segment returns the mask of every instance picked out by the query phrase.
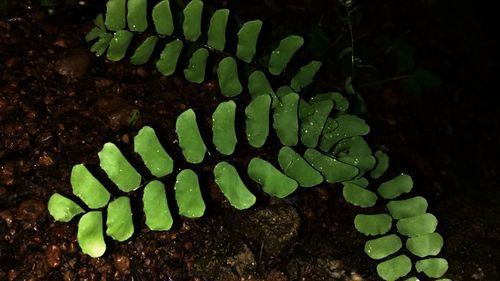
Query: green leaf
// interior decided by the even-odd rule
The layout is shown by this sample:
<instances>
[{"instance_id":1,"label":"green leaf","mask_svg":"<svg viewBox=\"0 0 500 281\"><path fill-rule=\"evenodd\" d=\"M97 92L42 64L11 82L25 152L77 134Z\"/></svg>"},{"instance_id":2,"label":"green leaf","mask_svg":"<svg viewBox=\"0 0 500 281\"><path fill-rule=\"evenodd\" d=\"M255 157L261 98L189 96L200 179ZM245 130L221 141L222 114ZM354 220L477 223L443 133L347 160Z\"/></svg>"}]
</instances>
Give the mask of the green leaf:
<instances>
[{"instance_id":1,"label":"green leaf","mask_svg":"<svg viewBox=\"0 0 500 281\"><path fill-rule=\"evenodd\" d=\"M321 150L325 151L329 151L333 146L341 140L350 137L357 136L361 136L365 135L369 133L370 129L364 120L357 117L353 115L340 115L333 120L337 124L329 124L329 130L323 132L323 135L321 140L320 145Z\"/></svg>"},{"instance_id":2,"label":"green leaf","mask_svg":"<svg viewBox=\"0 0 500 281\"><path fill-rule=\"evenodd\" d=\"M298 49L303 45L304 41L302 37L295 35L291 35L281 40L278 47L272 52L268 64L269 72L274 75L278 75L281 74Z\"/></svg>"},{"instance_id":3,"label":"green leaf","mask_svg":"<svg viewBox=\"0 0 500 281\"><path fill-rule=\"evenodd\" d=\"M141 65L146 64L149 59L151 56L157 43L158 39L156 36L149 36L149 37L145 39L141 45L136 49L134 54L130 59L131 63L134 65Z\"/></svg>"},{"instance_id":4,"label":"green leaf","mask_svg":"<svg viewBox=\"0 0 500 281\"><path fill-rule=\"evenodd\" d=\"M366 141L360 136L354 136L356 137L347 138L340 141L335 147L332 153L337 156L339 161L355 166L359 169L359 175L363 175L374 167L376 163L376 159L372 156L372 152Z\"/></svg>"},{"instance_id":5,"label":"green leaf","mask_svg":"<svg viewBox=\"0 0 500 281\"><path fill-rule=\"evenodd\" d=\"M189 169L185 169L180 172L177 176L175 186L175 195L180 215L190 218L196 218L201 217L204 213L206 208L203 199L200 189L198 177L194 171Z\"/></svg>"},{"instance_id":6,"label":"green leaf","mask_svg":"<svg viewBox=\"0 0 500 281\"><path fill-rule=\"evenodd\" d=\"M445 274L447 272L448 268L448 263L445 259L439 258L428 258L430 259L421 260L417 261L415 265L416 270L420 273L421 272L425 273L428 277L435 278L439 278Z\"/></svg>"},{"instance_id":7,"label":"green leaf","mask_svg":"<svg viewBox=\"0 0 500 281\"><path fill-rule=\"evenodd\" d=\"M299 98L298 94L294 93L290 93L282 98L281 102L279 104L276 108L273 114L273 126L281 143L286 146L292 146L298 144L298 130L299 126L298 117L298 106Z\"/></svg>"},{"instance_id":8,"label":"green leaf","mask_svg":"<svg viewBox=\"0 0 500 281\"><path fill-rule=\"evenodd\" d=\"M99 14L98 14L94 21L95 26L100 29L104 31L105 30L106 30L104 19L104 17L102 13L101 13Z\"/></svg>"},{"instance_id":9,"label":"green leaf","mask_svg":"<svg viewBox=\"0 0 500 281\"><path fill-rule=\"evenodd\" d=\"M207 45L217 50L222 52L224 50L226 41L226 29L228 18L230 11L227 9L220 9L215 11L212 17L211 16L208 32L208 36Z\"/></svg>"},{"instance_id":10,"label":"green leaf","mask_svg":"<svg viewBox=\"0 0 500 281\"><path fill-rule=\"evenodd\" d=\"M425 214L428 206L428 204L425 198L419 196L408 199L396 201L392 201L387 204L387 208L389 212L394 219L400 219L412 217L423 214Z\"/></svg>"},{"instance_id":11,"label":"green leaf","mask_svg":"<svg viewBox=\"0 0 500 281\"><path fill-rule=\"evenodd\" d=\"M271 195L279 198L283 198L289 195L295 191L298 186L297 182L284 174L267 161L254 157L250 162L248 166L248 174L252 180L260 184L265 192Z\"/></svg>"},{"instance_id":12,"label":"green leaf","mask_svg":"<svg viewBox=\"0 0 500 281\"><path fill-rule=\"evenodd\" d=\"M319 149L325 153L329 153L332 148L334 144L333 143L334 132L338 126L338 124L333 118L329 117L328 117L324 125L321 137L320 136Z\"/></svg>"},{"instance_id":13,"label":"green leaf","mask_svg":"<svg viewBox=\"0 0 500 281\"><path fill-rule=\"evenodd\" d=\"M110 193L106 189L88 170L82 163L77 165L73 166L71 173L71 180L70 178L73 193L77 196L89 207L93 209L101 208L105 206L108 202L110 198Z\"/></svg>"},{"instance_id":14,"label":"green leaf","mask_svg":"<svg viewBox=\"0 0 500 281\"><path fill-rule=\"evenodd\" d=\"M242 181L236 169L231 165L224 161L218 163L215 167L213 172L214 172L215 181L222 191L225 196L228 200L231 205L237 209L241 210L246 209L254 205L256 201L256 197L251 193Z\"/></svg>"},{"instance_id":15,"label":"green leaf","mask_svg":"<svg viewBox=\"0 0 500 281\"><path fill-rule=\"evenodd\" d=\"M375 205L377 200L377 196L375 193L350 182L343 182L343 196L347 202L353 205L362 207L363 208L371 207Z\"/></svg>"},{"instance_id":16,"label":"green leaf","mask_svg":"<svg viewBox=\"0 0 500 281\"><path fill-rule=\"evenodd\" d=\"M140 32L144 32L148 26L147 17L147 0L127 0L127 18L128 26L130 31Z\"/></svg>"},{"instance_id":17,"label":"green leaf","mask_svg":"<svg viewBox=\"0 0 500 281\"><path fill-rule=\"evenodd\" d=\"M330 113L334 106L332 101L323 101L311 104L313 109L311 114L302 120L301 127L301 141L306 147L313 148L317 146L320 137L324 127L326 121Z\"/></svg>"},{"instance_id":18,"label":"green leaf","mask_svg":"<svg viewBox=\"0 0 500 281\"><path fill-rule=\"evenodd\" d=\"M268 95L272 96L273 108L277 105L279 101L263 71L256 71L252 72L248 78L248 90L253 100L254 99L259 96L264 95Z\"/></svg>"},{"instance_id":19,"label":"green leaf","mask_svg":"<svg viewBox=\"0 0 500 281\"><path fill-rule=\"evenodd\" d=\"M374 168L370 173L370 175L373 179L377 179L379 178L385 173L389 166L389 158L387 154L380 150L379 150L375 152L375 157L377 161L377 162Z\"/></svg>"},{"instance_id":20,"label":"green leaf","mask_svg":"<svg viewBox=\"0 0 500 281\"><path fill-rule=\"evenodd\" d=\"M206 151L206 147L204 143L196 121L196 115L192 109L188 109L178 116L176 123L176 131L179 141L179 145L182 150L183 155L187 162L195 164L201 163L203 161Z\"/></svg>"},{"instance_id":21,"label":"green leaf","mask_svg":"<svg viewBox=\"0 0 500 281\"><path fill-rule=\"evenodd\" d=\"M281 99L285 96L291 93L292 93L296 92L289 86L282 86L278 88L276 95L277 95L279 99Z\"/></svg>"},{"instance_id":22,"label":"green leaf","mask_svg":"<svg viewBox=\"0 0 500 281\"><path fill-rule=\"evenodd\" d=\"M171 9L170 5L168 0L164 0L156 4L153 9L152 14L153 21L155 25L156 32L161 35L168 35L168 36L172 35L174 31L174 27Z\"/></svg>"},{"instance_id":23,"label":"green leaf","mask_svg":"<svg viewBox=\"0 0 500 281\"><path fill-rule=\"evenodd\" d=\"M220 61L218 67L217 71L220 89L221 89L221 94L227 97L233 97L240 94L243 89L238 77L238 71L237 64L235 59L231 57L226 57Z\"/></svg>"},{"instance_id":24,"label":"green leaf","mask_svg":"<svg viewBox=\"0 0 500 281\"><path fill-rule=\"evenodd\" d=\"M438 233L432 233L428 234L410 238L406 242L406 247L410 252L419 257L434 256L440 253L443 246L443 237Z\"/></svg>"},{"instance_id":25,"label":"green leaf","mask_svg":"<svg viewBox=\"0 0 500 281\"><path fill-rule=\"evenodd\" d=\"M401 239L395 234L384 236L379 238L370 240L365 243L365 251L370 258L375 259L382 259L391 255L395 253L401 249L402 245Z\"/></svg>"},{"instance_id":26,"label":"green leaf","mask_svg":"<svg viewBox=\"0 0 500 281\"><path fill-rule=\"evenodd\" d=\"M286 175L294 179L298 182L300 186L305 187L311 187L319 184L323 182L323 176L316 170L310 165L307 162L301 155L297 153L291 148L285 146L280 149L278 156L278 161L282 170L283 170Z\"/></svg>"},{"instance_id":27,"label":"green leaf","mask_svg":"<svg viewBox=\"0 0 500 281\"><path fill-rule=\"evenodd\" d=\"M301 98L300 97L299 102L298 114L300 122L305 122L307 118L314 114L315 110L315 108L310 104L303 99Z\"/></svg>"},{"instance_id":28,"label":"green leaf","mask_svg":"<svg viewBox=\"0 0 500 281\"><path fill-rule=\"evenodd\" d=\"M189 61L189 65L184 71L184 75L187 80L193 83L197 83L199 84L203 82L205 78L206 65L209 54L208 50L204 48L200 48L194 52Z\"/></svg>"},{"instance_id":29,"label":"green leaf","mask_svg":"<svg viewBox=\"0 0 500 281\"><path fill-rule=\"evenodd\" d=\"M82 252L94 258L102 256L106 250L106 245L104 240L102 222L102 213L99 211L92 211L83 215L80 219L78 225L77 239Z\"/></svg>"},{"instance_id":30,"label":"green leaf","mask_svg":"<svg viewBox=\"0 0 500 281\"><path fill-rule=\"evenodd\" d=\"M100 38L105 34L106 34L106 31L101 29L98 27L94 27L92 30L87 33L85 37L85 41L88 42L95 40L95 39Z\"/></svg>"},{"instance_id":31,"label":"green leaf","mask_svg":"<svg viewBox=\"0 0 500 281\"><path fill-rule=\"evenodd\" d=\"M193 42L197 40L201 34L201 24L203 9L203 2L199 0L191 0L186 6L183 12L184 16L183 27L184 35L185 39L189 41L193 41Z\"/></svg>"},{"instance_id":32,"label":"green leaf","mask_svg":"<svg viewBox=\"0 0 500 281\"><path fill-rule=\"evenodd\" d=\"M271 97L268 95L261 95L263 96L258 96L252 100L245 110L246 120L246 133L249 144L255 148L259 148L263 146L268 136L269 132L269 118L271 102Z\"/></svg>"},{"instance_id":33,"label":"green leaf","mask_svg":"<svg viewBox=\"0 0 500 281\"><path fill-rule=\"evenodd\" d=\"M234 151L236 146L237 140L235 128L236 103L231 100L229 101L220 103L217 107L215 111L212 116L212 122L213 142L217 150L221 153L225 155L231 155Z\"/></svg>"},{"instance_id":34,"label":"green leaf","mask_svg":"<svg viewBox=\"0 0 500 281\"><path fill-rule=\"evenodd\" d=\"M333 183L345 181L350 180L357 176L359 172L358 168L348 164L339 161L314 149L310 148L305 151L304 157L311 165L323 175L328 183Z\"/></svg>"},{"instance_id":35,"label":"green leaf","mask_svg":"<svg viewBox=\"0 0 500 281\"><path fill-rule=\"evenodd\" d=\"M105 24L108 30L114 31L123 30L126 26L126 19L125 15L126 11L126 0L108 0L106 4L107 9L106 12Z\"/></svg>"},{"instance_id":36,"label":"green leaf","mask_svg":"<svg viewBox=\"0 0 500 281\"><path fill-rule=\"evenodd\" d=\"M435 216L429 213L416 216L399 220L396 225L399 232L403 235L411 237L433 233L436 229L438 221Z\"/></svg>"},{"instance_id":37,"label":"green leaf","mask_svg":"<svg viewBox=\"0 0 500 281\"><path fill-rule=\"evenodd\" d=\"M139 154L142 160L153 176L158 177L162 177L168 175L173 172L174 163L172 158L165 150L161 144L154 130L148 126L144 126L138 133L134 138L134 151Z\"/></svg>"},{"instance_id":38,"label":"green leaf","mask_svg":"<svg viewBox=\"0 0 500 281\"><path fill-rule=\"evenodd\" d=\"M168 76L174 73L177 65L178 59L183 48L183 44L181 40L177 39L167 44L161 53L159 59L156 64L156 67L160 73L165 76Z\"/></svg>"},{"instance_id":39,"label":"green leaf","mask_svg":"<svg viewBox=\"0 0 500 281\"><path fill-rule=\"evenodd\" d=\"M119 189L125 192L129 192L134 190L138 188L141 182L141 176L123 155L117 147L112 143L106 143L103 148L98 154L100 161L100 166L106 173L111 180L117 185Z\"/></svg>"},{"instance_id":40,"label":"green leaf","mask_svg":"<svg viewBox=\"0 0 500 281\"><path fill-rule=\"evenodd\" d=\"M413 181L410 176L405 174L401 174L388 181L385 182L380 185L377 191L384 199L392 199L396 198L402 194L410 192L413 186Z\"/></svg>"},{"instance_id":41,"label":"green leaf","mask_svg":"<svg viewBox=\"0 0 500 281\"><path fill-rule=\"evenodd\" d=\"M362 178L353 179L353 180L346 181L343 183L348 183L353 184L359 187L363 188L367 188L369 184L369 182L366 178L362 177Z\"/></svg>"},{"instance_id":42,"label":"green leaf","mask_svg":"<svg viewBox=\"0 0 500 281\"><path fill-rule=\"evenodd\" d=\"M47 208L51 216L57 221L68 222L75 216L84 212L84 210L77 204L73 201L63 196L58 193L53 193L49 199Z\"/></svg>"},{"instance_id":43,"label":"green leaf","mask_svg":"<svg viewBox=\"0 0 500 281\"><path fill-rule=\"evenodd\" d=\"M111 61L118 61L124 58L129 45L133 37L133 33L127 30L120 30L115 32L114 36L110 41L107 53L107 58Z\"/></svg>"},{"instance_id":44,"label":"green leaf","mask_svg":"<svg viewBox=\"0 0 500 281\"><path fill-rule=\"evenodd\" d=\"M398 279L407 275L411 271L412 265L411 260L405 255L401 255L396 257L378 264L377 267L378 276L387 281L394 281Z\"/></svg>"},{"instance_id":45,"label":"green leaf","mask_svg":"<svg viewBox=\"0 0 500 281\"><path fill-rule=\"evenodd\" d=\"M173 219L170 212L167 199L164 185L160 182L155 180L147 184L144 190L143 197L143 207L146 219L146 224L151 230L156 231L165 231L170 229L173 223Z\"/></svg>"},{"instance_id":46,"label":"green leaf","mask_svg":"<svg viewBox=\"0 0 500 281\"><path fill-rule=\"evenodd\" d=\"M355 227L359 232L365 235L372 235L372 236L385 234L391 229L392 225L392 219L389 215L385 214L369 214L371 215L360 214L356 216L354 221Z\"/></svg>"},{"instance_id":47,"label":"green leaf","mask_svg":"<svg viewBox=\"0 0 500 281\"><path fill-rule=\"evenodd\" d=\"M353 136L355 137L351 137L343 139L337 143L332 152L335 156L336 155L340 157L353 156L371 156L372 152L368 144L362 137L358 136Z\"/></svg>"},{"instance_id":48,"label":"green leaf","mask_svg":"<svg viewBox=\"0 0 500 281\"><path fill-rule=\"evenodd\" d=\"M261 29L262 25L262 21L258 20L252 20L254 21L249 21L243 24L238 33L238 39L236 56L240 59L248 63L252 61L254 56L256 52L256 48L257 42Z\"/></svg>"},{"instance_id":49,"label":"green leaf","mask_svg":"<svg viewBox=\"0 0 500 281\"><path fill-rule=\"evenodd\" d=\"M311 100L310 102L312 103L321 101L330 100L334 101L335 107L336 110L343 114L347 111L349 107L349 103L348 99L341 95L340 93L336 92L327 92L329 93L324 93L315 95Z\"/></svg>"},{"instance_id":50,"label":"green leaf","mask_svg":"<svg viewBox=\"0 0 500 281\"><path fill-rule=\"evenodd\" d=\"M104 33L91 47L90 51L94 53L98 57L102 56L106 51L113 37L113 35L109 33Z\"/></svg>"},{"instance_id":51,"label":"green leaf","mask_svg":"<svg viewBox=\"0 0 500 281\"><path fill-rule=\"evenodd\" d=\"M313 61L308 64L300 68L299 72L292 78L291 83L291 88L298 92L300 91L311 83L312 83L314 77L319 70L322 64L321 62L317 61Z\"/></svg>"},{"instance_id":52,"label":"green leaf","mask_svg":"<svg viewBox=\"0 0 500 281\"><path fill-rule=\"evenodd\" d=\"M114 240L122 242L130 238L134 234L134 229L132 217L132 213L130 204L130 200L127 196L123 196L116 199L109 204L107 210L107 216L106 225L107 227L106 234L114 239Z\"/></svg>"}]
</instances>

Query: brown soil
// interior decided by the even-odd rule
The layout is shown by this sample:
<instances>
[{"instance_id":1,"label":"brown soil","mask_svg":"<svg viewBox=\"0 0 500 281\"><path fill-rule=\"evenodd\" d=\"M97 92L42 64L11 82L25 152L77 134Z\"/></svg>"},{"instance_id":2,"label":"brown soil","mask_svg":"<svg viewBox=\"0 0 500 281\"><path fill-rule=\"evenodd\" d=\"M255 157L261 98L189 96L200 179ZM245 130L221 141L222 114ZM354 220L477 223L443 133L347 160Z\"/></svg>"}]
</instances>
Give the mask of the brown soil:
<instances>
[{"instance_id":1,"label":"brown soil","mask_svg":"<svg viewBox=\"0 0 500 281\"><path fill-rule=\"evenodd\" d=\"M272 200L259 193L258 205L242 213L231 208L210 179L211 167L222 157L215 155L202 167L196 167L206 185L207 212L203 218L195 220L178 217L172 230L165 232L150 232L139 217L133 238L122 243L107 240L108 250L103 257L94 259L82 254L76 241L76 222L55 223L46 210L47 200L52 193L72 194L68 176L72 166L78 163L97 165L97 153L105 142L115 142L132 156L128 143L142 125L149 125L155 128L169 150L180 160L173 129L176 116L190 106L198 113L201 128L209 128L211 112L221 99L214 74L200 86L186 83L181 74L163 78L152 66L134 67L126 61L115 63L93 57L83 39L97 9L73 7L57 10L55 16L50 16L36 3L13 3L10 10L0 18L0 280L307 280L378 280L375 269L376 263L363 254L363 246L366 239L353 228L353 218L360 211L344 202L340 189L329 186L302 190L285 200ZM416 181L416 193L429 199L430 209L439 219L439 230L446 242L442 255L451 263L448 278L455 280L499 280L500 220L498 216L500 197L495 185L499 181L497 160L499 137L499 113L487 94L498 90L493 73L495 59L488 57L498 50L498 45L489 35L488 14L481 9L457 4L455 10L438 1L411 1L411 8L393 1L376 1L365 4L365 18L359 30L368 33L407 34L418 51L417 62L441 76L444 85L417 97L406 94L396 82L360 88L369 108L370 140L374 147L388 147L394 172L407 171ZM282 23L294 32L305 30L293 17L305 13L304 19L313 22L318 15L330 20L328 2L289 1L286 11L280 8L285 3L270 0L247 4L234 4L233 11L245 19L257 16L272 25ZM275 148L250 152L240 144L233 161L242 166L256 153L264 157ZM318 85L340 88L343 83L336 73L320 77ZM467 33L457 32L464 25ZM131 196L138 202L139 194Z\"/></svg>"}]
</instances>

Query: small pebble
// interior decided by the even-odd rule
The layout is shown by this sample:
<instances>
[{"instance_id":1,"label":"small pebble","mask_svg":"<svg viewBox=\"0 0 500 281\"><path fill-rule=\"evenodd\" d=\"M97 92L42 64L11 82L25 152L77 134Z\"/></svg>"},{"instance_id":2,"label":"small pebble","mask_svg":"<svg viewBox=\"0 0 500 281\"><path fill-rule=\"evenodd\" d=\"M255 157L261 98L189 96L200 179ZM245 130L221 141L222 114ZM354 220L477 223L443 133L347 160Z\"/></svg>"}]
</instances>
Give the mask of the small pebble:
<instances>
[{"instance_id":1,"label":"small pebble","mask_svg":"<svg viewBox=\"0 0 500 281\"><path fill-rule=\"evenodd\" d=\"M56 71L61 75L66 77L70 79L78 80L82 79L90 68L94 58L90 52L86 50L76 50L68 55L61 58L55 64Z\"/></svg>"},{"instance_id":2,"label":"small pebble","mask_svg":"<svg viewBox=\"0 0 500 281\"><path fill-rule=\"evenodd\" d=\"M59 267L60 263L61 263L61 259L60 255L61 255L59 246L54 245L52 245L48 247L46 251L46 257L48 265L53 268Z\"/></svg>"},{"instance_id":3,"label":"small pebble","mask_svg":"<svg viewBox=\"0 0 500 281\"><path fill-rule=\"evenodd\" d=\"M114 258L114 264L116 269L121 273L125 275L129 274L130 272L130 261L128 257L121 255L115 255Z\"/></svg>"},{"instance_id":4,"label":"small pebble","mask_svg":"<svg viewBox=\"0 0 500 281\"><path fill-rule=\"evenodd\" d=\"M52 158L44 152L42 156L39 157L38 162L40 165L45 166L50 166L54 165L54 162Z\"/></svg>"}]
</instances>

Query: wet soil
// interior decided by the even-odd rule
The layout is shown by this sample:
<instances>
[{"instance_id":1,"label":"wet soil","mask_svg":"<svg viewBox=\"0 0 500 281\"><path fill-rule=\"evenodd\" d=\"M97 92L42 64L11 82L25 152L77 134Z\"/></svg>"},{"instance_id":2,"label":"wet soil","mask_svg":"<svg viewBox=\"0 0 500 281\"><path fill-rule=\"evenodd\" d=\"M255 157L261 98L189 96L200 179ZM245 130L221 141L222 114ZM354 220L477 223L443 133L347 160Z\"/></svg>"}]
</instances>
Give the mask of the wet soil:
<instances>
[{"instance_id":1,"label":"wet soil","mask_svg":"<svg viewBox=\"0 0 500 281\"><path fill-rule=\"evenodd\" d=\"M258 204L249 210L240 212L230 207L211 179L211 167L223 157L215 154L201 167L195 167L205 183L207 211L203 218L195 220L178 217L172 230L165 232L148 232L141 218L137 218L136 231L132 239L122 243L107 241L108 249L104 257L93 259L81 253L76 242L76 222L57 223L48 214L45 203L53 192L70 195L69 173L73 165L81 163L96 167L97 153L105 142L115 142L131 157L130 140L141 126L148 125L156 129L166 147L180 160L174 131L175 117L189 106L197 112L202 130L209 128L211 113L221 98L214 73L201 85L187 84L181 74L163 78L151 65L136 68L125 61L116 63L94 58L83 39L99 6L60 8L52 17L37 3L18 1L0 18L0 280L307 280L378 280L375 265L363 252L365 237L355 231L352 222L359 210L345 203L337 185L301 190L285 200L269 199L252 186L252 190L258 194ZM369 34L367 43L376 46L378 35L404 36L417 50L416 62L438 74L444 82L441 87L425 91L420 97L412 96L397 83L384 83L359 88L370 110L367 117L372 129L370 139L373 146L386 148L391 157L393 173L405 171L412 175L416 184L416 194L425 196L430 202L430 209L439 219L438 231L446 238L442 255L450 262L448 277L454 280L500 280L499 263L500 235L498 169L500 113L489 97L499 89L494 74L497 45L489 21L492 17L488 8L436 1L411 1L407 5L394 1L360 2L365 12L358 33ZM313 32L312 28L297 20L298 15L307 23L321 23L329 47L338 49L330 1L269 1L228 5L243 19L262 18L267 25L287 27L268 33L268 39L281 32ZM321 76L316 84L329 89L343 88L342 71L327 63L326 68L333 71ZM242 167L255 154L265 157L274 149L250 151L239 144L238 151L231 161ZM391 75L387 63L372 60L383 74ZM361 85L366 78L360 73L357 83ZM139 202L139 194L132 194L133 199ZM321 56L328 56L328 47Z\"/></svg>"}]
</instances>

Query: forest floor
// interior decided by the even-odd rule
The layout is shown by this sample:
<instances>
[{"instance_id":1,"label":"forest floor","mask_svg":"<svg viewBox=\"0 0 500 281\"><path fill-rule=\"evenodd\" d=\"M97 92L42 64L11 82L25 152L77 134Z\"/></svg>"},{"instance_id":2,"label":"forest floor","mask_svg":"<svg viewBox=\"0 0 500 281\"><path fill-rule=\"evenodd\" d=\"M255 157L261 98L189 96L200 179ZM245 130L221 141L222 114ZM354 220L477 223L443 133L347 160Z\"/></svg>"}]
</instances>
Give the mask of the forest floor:
<instances>
[{"instance_id":1,"label":"forest floor","mask_svg":"<svg viewBox=\"0 0 500 281\"><path fill-rule=\"evenodd\" d=\"M151 233L140 220L133 238L123 243L108 241L108 250L102 258L93 259L81 253L76 240L77 222L57 223L49 216L46 206L48 198L55 192L71 194L69 175L73 165L81 163L97 166L97 153L105 142L115 142L126 150L131 139L143 125L153 126L174 153L179 153L174 130L176 116L189 107L197 111L202 127L208 128L214 107L221 101L213 74L201 85L187 84L181 74L163 78L151 64L140 67L132 66L126 61L116 63L93 57L83 37L91 26L95 9L74 8L58 10L51 16L39 4L19 1L0 17L0 280L221 280L301 280L310 281L333 280L377 280L376 263L368 258L363 250L366 239L353 228L353 218L360 211L344 202L340 188L328 186L301 190L283 201L260 197L255 207L242 212L229 207L209 176L217 157L213 157L200 170L202 182L206 182L207 213L201 219L194 220L177 217L172 231ZM441 256L449 261L450 267L446 277L456 280L500 280L500 207L499 176L500 112L491 97L499 91L496 74L499 46L493 35L493 9L445 2L414 0L404 4L393 1L359 2L364 14L357 31L371 35L359 42L369 46L383 34L403 38L415 48L415 63L430 70L442 79L442 85L416 96L409 93L396 80L385 83L372 83L361 73L357 83L368 108L367 121L371 126L370 143L388 150L393 167L413 175L416 193L429 199L431 211L439 220L438 230L446 241ZM289 1L286 9L280 9L284 2L268 0L236 4L231 9L243 18L259 17L272 25L297 21L293 18L305 12L304 20L312 21L319 14L326 19L335 17L328 9L328 1ZM392 75L389 64L384 58L373 61L386 77ZM252 156L248 150L240 149L234 158L237 163L246 163ZM331 77L324 75L316 82L322 86L331 83ZM343 81L336 81L333 88L341 88ZM256 152L264 155L270 151L263 150Z\"/></svg>"}]
</instances>

